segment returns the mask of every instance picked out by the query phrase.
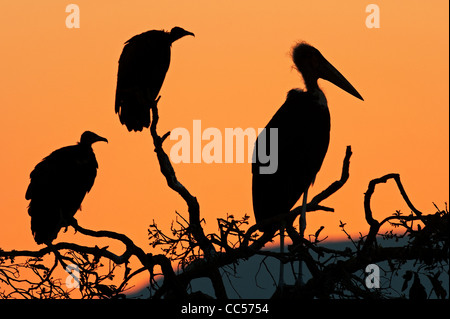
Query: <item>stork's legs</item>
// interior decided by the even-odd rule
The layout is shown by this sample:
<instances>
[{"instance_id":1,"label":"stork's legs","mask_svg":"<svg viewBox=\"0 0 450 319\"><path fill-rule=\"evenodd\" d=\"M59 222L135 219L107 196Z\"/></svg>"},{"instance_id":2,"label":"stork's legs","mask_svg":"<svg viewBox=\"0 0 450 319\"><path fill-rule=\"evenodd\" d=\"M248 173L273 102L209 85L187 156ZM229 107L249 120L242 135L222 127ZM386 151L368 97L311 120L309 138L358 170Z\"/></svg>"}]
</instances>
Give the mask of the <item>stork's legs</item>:
<instances>
[{"instance_id":1,"label":"stork's legs","mask_svg":"<svg viewBox=\"0 0 450 319\"><path fill-rule=\"evenodd\" d=\"M279 282L278 286L281 294L284 284L284 265L282 261L280 260ZM285 229L284 222L283 222L281 227L280 228L280 255L282 256L284 253L284 235Z\"/></svg>"},{"instance_id":2,"label":"stork's legs","mask_svg":"<svg viewBox=\"0 0 450 319\"><path fill-rule=\"evenodd\" d=\"M302 210L300 218L300 234L303 239L304 237L304 232L306 228L306 216L307 198L308 188L307 188L304 193L303 195Z\"/></svg>"},{"instance_id":3,"label":"stork's legs","mask_svg":"<svg viewBox=\"0 0 450 319\"><path fill-rule=\"evenodd\" d=\"M304 238L304 234L306 227L306 213L307 199L308 187L303 194L302 210L299 221L300 234L301 238ZM300 286L304 286L303 275L303 261L299 259L299 273L298 277L297 282Z\"/></svg>"}]
</instances>

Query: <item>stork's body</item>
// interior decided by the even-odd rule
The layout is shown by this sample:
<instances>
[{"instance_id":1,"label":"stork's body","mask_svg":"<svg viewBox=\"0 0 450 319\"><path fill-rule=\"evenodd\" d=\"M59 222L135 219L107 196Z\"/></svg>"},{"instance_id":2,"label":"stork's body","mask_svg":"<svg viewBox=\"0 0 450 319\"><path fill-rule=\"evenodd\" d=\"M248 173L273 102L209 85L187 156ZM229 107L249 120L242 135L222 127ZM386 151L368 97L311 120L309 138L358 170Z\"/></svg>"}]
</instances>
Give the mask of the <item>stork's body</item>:
<instances>
[{"instance_id":1,"label":"stork's body","mask_svg":"<svg viewBox=\"0 0 450 319\"><path fill-rule=\"evenodd\" d=\"M150 123L150 109L157 97L159 93L170 65L171 55L171 46L173 42L184 36L194 34L176 26L169 32L158 30L151 30L137 35L128 40L125 44L119 60L115 105L115 111L119 116L121 123L125 125L129 131L141 131L145 127L149 127Z\"/></svg>"},{"instance_id":2,"label":"stork's body","mask_svg":"<svg viewBox=\"0 0 450 319\"><path fill-rule=\"evenodd\" d=\"M275 215L288 213L302 195L314 181L317 173L320 169L329 145L330 133L330 116L326 97L317 84L319 77L328 80L358 98L363 99L349 82L327 61L317 49L305 43L301 43L293 49L293 59L298 71L302 74L307 90L291 90L288 94L285 102L269 122L266 127L266 134L272 134L270 128L278 128L278 170L272 174L260 174L261 163L256 155L256 162L252 165L253 181L253 204L256 221L260 222ZM256 147L265 147L258 143L260 137L257 138ZM269 225L268 229L272 229L275 225Z\"/></svg>"},{"instance_id":3,"label":"stork's body","mask_svg":"<svg viewBox=\"0 0 450 319\"><path fill-rule=\"evenodd\" d=\"M298 70L302 75L307 90L291 90L288 94L285 102L265 127L265 141L273 141L267 136L272 133L272 128L277 128L278 169L272 174L265 174L260 170L263 165L256 154L256 160L252 167L253 178L252 183L253 206L256 221L260 223L276 215L288 213L303 194L303 208L300 221L300 235L303 236L306 225L306 196L309 186L314 183L317 174L321 167L328 148L330 137L330 116L326 97L319 87L317 82L319 78L328 80L349 93L362 100L361 96L353 87L322 55L317 49L305 43L301 43L293 49L293 60ZM269 231L274 232L280 227L280 234L281 252L283 249L284 223L270 223L261 228L265 232ZM257 138L255 150L259 154L268 154L269 147L259 143L261 135ZM280 268L280 288L283 284L282 268ZM265 152L260 152L259 147L266 147ZM300 269L299 274L300 283L302 274Z\"/></svg>"},{"instance_id":4,"label":"stork's body","mask_svg":"<svg viewBox=\"0 0 450 319\"><path fill-rule=\"evenodd\" d=\"M329 145L330 131L330 115L324 94L319 90L309 91L291 90L288 94L285 102L265 127L267 134L272 134L270 128L278 128L278 170L273 174L260 174L259 170L262 165L257 160L253 165L253 205L257 223L276 215L288 213L302 195L314 181L317 173L320 169ZM276 227L272 224L264 229Z\"/></svg>"}]
</instances>

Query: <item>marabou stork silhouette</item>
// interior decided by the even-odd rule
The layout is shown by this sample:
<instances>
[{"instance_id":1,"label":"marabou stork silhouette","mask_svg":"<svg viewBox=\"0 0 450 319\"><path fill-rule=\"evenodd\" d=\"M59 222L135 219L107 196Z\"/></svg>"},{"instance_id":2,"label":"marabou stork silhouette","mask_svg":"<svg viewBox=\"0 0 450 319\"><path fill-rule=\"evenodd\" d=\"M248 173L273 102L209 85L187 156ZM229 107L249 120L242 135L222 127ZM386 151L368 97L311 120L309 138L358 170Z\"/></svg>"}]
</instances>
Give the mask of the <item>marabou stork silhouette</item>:
<instances>
[{"instance_id":1,"label":"marabou stork silhouette","mask_svg":"<svg viewBox=\"0 0 450 319\"><path fill-rule=\"evenodd\" d=\"M317 82L319 78L327 80L359 99L364 100L353 86L329 63L317 49L303 42L294 47L292 55L294 63L304 79L306 90L293 89L289 91L285 102L272 118L263 131L266 135L265 140L269 142L270 128L277 128L278 140L278 168L274 174L262 174L260 168L267 165L258 160L257 154L261 154L260 147L265 148L267 155L268 145L259 145L260 134L255 144L256 160L252 165L252 188L253 206L256 222L260 223L276 215L288 213L303 194L303 205L300 220L300 234L303 238L306 222L306 215L307 193L309 186L314 183L316 175L320 169L329 145L330 131L330 116L326 97L319 87ZM265 232L280 229L280 243L282 253L284 242L284 222L276 224L272 223L259 228ZM280 286L283 286L282 267L280 273Z\"/></svg>"},{"instance_id":2,"label":"marabou stork silhouette","mask_svg":"<svg viewBox=\"0 0 450 319\"><path fill-rule=\"evenodd\" d=\"M128 131L141 131L144 127L148 128L150 124L150 109L158 95L163 83L170 64L171 54L171 46L173 42L187 35L195 35L179 27L174 27L169 33L161 30L151 30L134 36L126 42L119 60L115 105L115 111L119 116L120 122L126 125Z\"/></svg>"},{"instance_id":3,"label":"marabou stork silhouette","mask_svg":"<svg viewBox=\"0 0 450 319\"><path fill-rule=\"evenodd\" d=\"M85 131L82 135L78 144L64 147L56 150L46 157L36 165L30 176L30 183L26 192L25 199L31 200L28 209L28 213L31 217L31 230L37 244L44 243L48 245L56 238L61 228L69 226L73 222L73 217L80 207L86 193L90 191L96 178L98 164L91 144L100 141L108 142L107 139L89 131Z\"/></svg>"}]
</instances>

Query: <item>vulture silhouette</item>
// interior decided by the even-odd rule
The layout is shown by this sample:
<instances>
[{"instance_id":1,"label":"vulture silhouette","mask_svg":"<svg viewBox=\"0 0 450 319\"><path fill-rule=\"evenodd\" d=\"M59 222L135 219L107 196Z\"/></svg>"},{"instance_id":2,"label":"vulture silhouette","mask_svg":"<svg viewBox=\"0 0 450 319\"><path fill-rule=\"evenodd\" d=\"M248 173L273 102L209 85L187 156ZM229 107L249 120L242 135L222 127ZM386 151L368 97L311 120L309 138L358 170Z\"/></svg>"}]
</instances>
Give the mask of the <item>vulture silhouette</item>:
<instances>
[{"instance_id":1,"label":"vulture silhouette","mask_svg":"<svg viewBox=\"0 0 450 319\"><path fill-rule=\"evenodd\" d=\"M173 42L185 36L194 34L179 27L173 27L170 32L159 30L151 30L134 36L126 42L120 57L119 62L115 103L115 111L119 116L120 122L125 125L129 131L142 131L143 127L148 128L150 124L150 108L156 100L163 83L170 64L171 54L171 46Z\"/></svg>"},{"instance_id":2,"label":"vulture silhouette","mask_svg":"<svg viewBox=\"0 0 450 319\"><path fill-rule=\"evenodd\" d=\"M89 131L85 131L82 135L78 144L64 147L56 150L46 157L36 165L30 176L30 183L26 192L25 198L30 201L28 212L31 218L31 230L37 244L44 243L48 245L56 238L61 228L69 226L76 212L81 208L81 204L87 192L91 191L97 172L98 164L91 144L100 141L108 142L107 139Z\"/></svg>"}]
</instances>

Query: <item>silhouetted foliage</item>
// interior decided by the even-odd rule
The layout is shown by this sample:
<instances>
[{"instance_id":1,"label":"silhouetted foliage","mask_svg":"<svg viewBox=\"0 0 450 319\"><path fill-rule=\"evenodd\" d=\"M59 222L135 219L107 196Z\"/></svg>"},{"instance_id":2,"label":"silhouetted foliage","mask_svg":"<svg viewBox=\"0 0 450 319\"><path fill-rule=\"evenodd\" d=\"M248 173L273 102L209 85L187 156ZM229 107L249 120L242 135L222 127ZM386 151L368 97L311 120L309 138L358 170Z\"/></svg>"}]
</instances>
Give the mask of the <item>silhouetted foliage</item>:
<instances>
[{"instance_id":1,"label":"silhouetted foliage","mask_svg":"<svg viewBox=\"0 0 450 319\"><path fill-rule=\"evenodd\" d=\"M254 255L276 258L286 263L302 260L313 277L303 285L286 286L275 292L273 298L391 298L391 288L369 289L364 283L364 268L371 263L388 262L389 269L384 270L384 278L392 278L393 274L404 274L403 292L410 286L409 296L399 291L396 296L410 299L429 297L433 291L439 299L449 296L441 282L440 275L448 270L449 252L448 225L449 213L447 208L428 214L418 211L412 204L403 188L398 174L389 174L371 181L365 194L364 208L367 222L370 226L370 232L357 239L349 237L355 249L337 250L321 245L326 239L321 239L321 227L310 238L302 238L292 225L296 217L301 213L302 207L296 207L286 214L278 215L249 227L249 217L245 215L239 218L231 215L218 219L219 233L204 234L198 201L177 178L168 156L163 149L163 143L170 133L159 136L156 129L159 118L155 102L152 125L150 129L161 171L170 187L184 199L188 208L188 216L177 213L169 234L164 233L155 222L148 227L151 248L161 247L163 254L154 255L135 245L131 239L124 234L104 230L96 231L83 228L74 219L70 225L77 231L93 238L107 238L123 243L127 249L121 254L113 253L109 247L87 246L62 242L34 251L0 251L0 297L8 298L125 298L129 280L138 274L145 272L149 273L152 298L196 298L209 297L202 293L189 293L189 284L196 278L206 277L210 279L217 298L226 299L227 295L222 274L233 275L235 264ZM404 215L398 211L380 221L373 218L370 202L375 186L391 179L395 181L403 197L411 210L411 214ZM284 253L262 250L263 246L274 238L274 233L261 233L257 230L265 223L279 223L283 219L287 231L294 244ZM334 209L321 205L322 201L340 189L348 179L351 149L347 147L341 177L309 201L306 211L332 211ZM60 267L66 270L69 264L77 265L79 272L79 288L68 288L65 282L55 277L55 270ZM395 247L383 247L382 238L406 240L406 244ZM136 256L141 265L138 269L129 269L129 260ZM418 266L415 272L401 267L411 260ZM423 280L429 280L432 285L432 291L425 291ZM395 231L378 232L383 225L390 225ZM110 280L114 277L122 279L120 284L112 285ZM345 223L341 222L341 228L345 232Z\"/></svg>"},{"instance_id":2,"label":"silhouetted foliage","mask_svg":"<svg viewBox=\"0 0 450 319\"><path fill-rule=\"evenodd\" d=\"M104 230L95 231L80 226L74 216L87 192L91 189L96 175L97 163L90 144L104 139L90 132L84 133L79 144L57 150L39 163L31 174L31 182L25 197L32 200L28 211L32 219L32 231L37 243L46 243L46 247L36 251L24 250L0 251L0 298L17 298L63 299L67 298L100 299L125 298L131 279L144 272L148 275L152 299L170 299L229 298L223 280L236 275L238 262L256 255L277 259L285 264L304 263L312 277L305 282L296 279L296 285L284 285L275 291L272 298L367 299L399 298L422 299L429 298L433 292L439 298L447 298L448 292L442 284L440 274L448 273L449 251L449 212L447 208L426 214L416 209L406 194L398 174L389 174L370 181L364 196L364 210L369 232L355 240L345 229L346 223L341 221L340 227L353 245L353 249L333 249L323 245L322 226L310 236L304 236L304 222L298 231L293 225L297 217L304 221L307 212L321 211L334 212L333 208L322 205L323 201L341 189L349 178L351 147L347 146L340 178L310 200L297 207L293 206L314 180L328 148L330 123L325 97L316 84L318 77L326 79L358 98L363 99L344 77L313 47L301 42L294 50L293 59L298 69L303 75L307 91L291 90L286 101L266 127L281 128L280 145L283 167L280 173L265 176L254 174L260 163L253 165L255 211L257 224L250 225L247 213L241 217L228 215L218 218L218 232L206 234L198 200L178 179L163 145L170 132L161 136L157 133L159 92L170 64L170 46L176 40L191 33L175 26L170 32L149 31L136 36L127 41L119 61L115 111L128 130L140 131L145 127L149 127L160 169L169 187L183 199L187 207L187 213L177 213L168 234L160 229L155 220L148 228L150 248L161 248L162 254L153 254L138 246L125 234ZM398 211L380 221L372 217L371 198L377 185L394 180L411 213L406 215ZM400 292L391 285L372 290L365 281L367 264L386 262L388 268L383 270L383 276L389 284L399 273L404 280ZM93 241L89 246L66 242L52 243L61 228L70 226ZM261 249L275 238L279 224L283 225L292 242L287 252L275 252ZM210 278L215 296L191 291L190 286L196 278ZM105 239L123 244L126 249L119 254L108 246L95 245L97 239ZM314 129L317 143L304 143L304 135ZM295 175L290 194L284 187L291 174ZM402 241L397 247L383 245L383 239ZM299 152L290 153L292 135ZM131 269L130 258L139 260L138 269ZM57 272L62 270L69 273L63 281ZM309 158L299 158L306 147ZM433 288L428 291L424 284L427 279ZM63 188L57 187L69 181L75 182ZM382 232L381 226L390 226L390 230ZM407 266L411 261L415 264L414 271ZM267 267L263 258L259 268Z\"/></svg>"}]
</instances>

